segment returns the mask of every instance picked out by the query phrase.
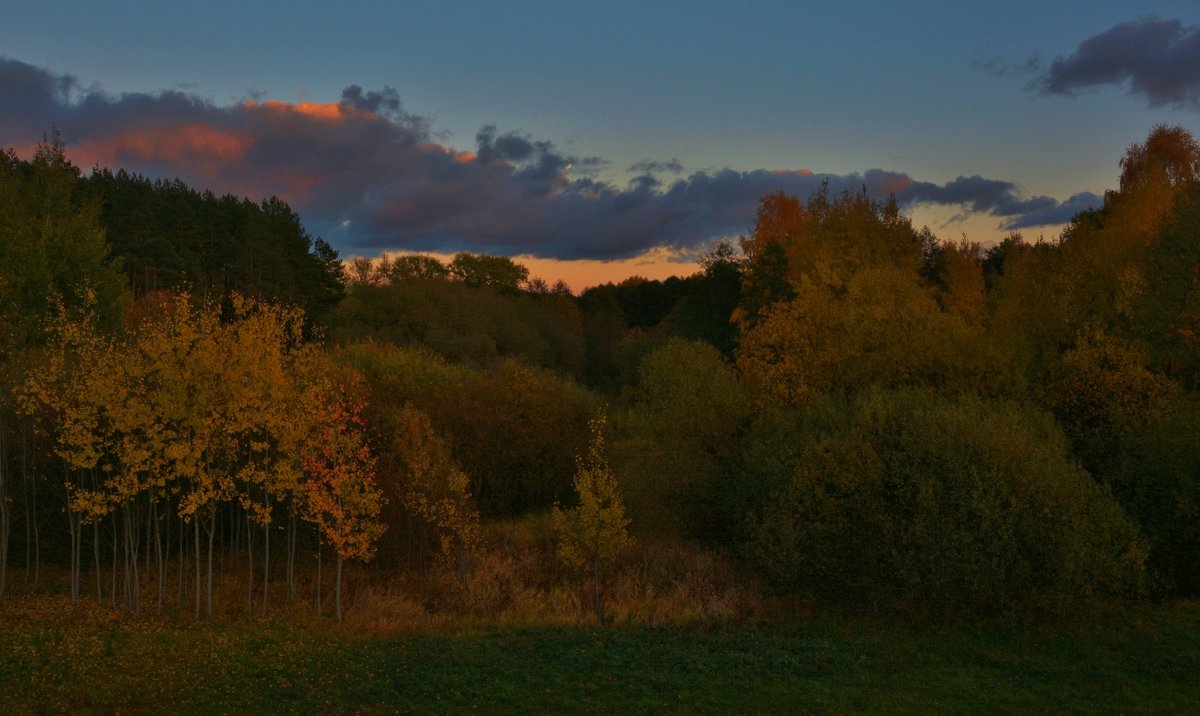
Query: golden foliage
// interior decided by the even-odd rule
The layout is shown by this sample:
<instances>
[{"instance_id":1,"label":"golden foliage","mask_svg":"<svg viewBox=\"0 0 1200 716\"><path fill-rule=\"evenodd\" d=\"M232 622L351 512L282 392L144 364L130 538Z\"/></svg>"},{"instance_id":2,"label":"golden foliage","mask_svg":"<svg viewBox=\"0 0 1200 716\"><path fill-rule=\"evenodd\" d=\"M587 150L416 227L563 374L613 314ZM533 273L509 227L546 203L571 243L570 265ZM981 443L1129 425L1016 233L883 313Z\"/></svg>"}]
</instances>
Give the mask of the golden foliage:
<instances>
[{"instance_id":1,"label":"golden foliage","mask_svg":"<svg viewBox=\"0 0 1200 716\"><path fill-rule=\"evenodd\" d=\"M599 565L612 562L634 542L628 531L629 523L616 479L608 465L603 434L606 420L602 417L591 422L592 439L587 454L578 458L574 486L580 502L578 506L564 510L556 505L553 511L555 526L559 534L558 553L563 562L574 568L599 570Z\"/></svg>"}]
</instances>

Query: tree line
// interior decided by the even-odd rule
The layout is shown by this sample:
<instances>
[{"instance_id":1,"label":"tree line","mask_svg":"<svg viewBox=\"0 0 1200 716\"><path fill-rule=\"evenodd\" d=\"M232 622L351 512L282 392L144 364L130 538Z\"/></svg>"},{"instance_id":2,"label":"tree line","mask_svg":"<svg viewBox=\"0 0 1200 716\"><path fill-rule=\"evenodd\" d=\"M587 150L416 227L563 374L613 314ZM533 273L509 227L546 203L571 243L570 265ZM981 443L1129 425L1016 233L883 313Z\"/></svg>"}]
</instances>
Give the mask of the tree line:
<instances>
[{"instance_id":1,"label":"tree line","mask_svg":"<svg viewBox=\"0 0 1200 716\"><path fill-rule=\"evenodd\" d=\"M603 564L613 564L634 536L705 544L784 593L878 605L973 613L1053 608L1090 596L1195 595L1200 588L1200 366L1195 335L1200 328L1200 147L1184 129L1162 126L1128 149L1102 207L1077 215L1056 241L1012 236L988 249L915 228L894 203L854 192L764 196L749 235L710 247L693 276L656 281L636 278L574 294L507 258L462 252L446 263L418 254L343 263L277 199L257 204L101 169L84 178L50 139L26 162L8 152L0 166L0 326L5 370L0 447L0 596L14 555L34 583L41 556L70 567L72 595L82 592L85 531L99 599L138 608L142 583L162 600L169 568L198 616L215 561L246 574L247 608L266 609L273 573L292 591L296 552L341 559L379 554L380 569L442 569L469 575L483 524L557 509L564 561L591 575L599 612ZM286 557L271 561L272 536Z\"/></svg>"}]
</instances>

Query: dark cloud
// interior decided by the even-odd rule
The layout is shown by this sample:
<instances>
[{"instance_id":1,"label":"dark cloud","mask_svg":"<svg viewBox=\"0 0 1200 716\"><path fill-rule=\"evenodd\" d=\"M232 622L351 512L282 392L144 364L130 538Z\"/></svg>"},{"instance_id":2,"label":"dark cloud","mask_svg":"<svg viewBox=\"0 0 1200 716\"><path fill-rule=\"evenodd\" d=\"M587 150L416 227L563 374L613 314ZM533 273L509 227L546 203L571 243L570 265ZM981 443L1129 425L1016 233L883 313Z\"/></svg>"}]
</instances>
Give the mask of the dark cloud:
<instances>
[{"instance_id":1,"label":"dark cloud","mask_svg":"<svg viewBox=\"0 0 1200 716\"><path fill-rule=\"evenodd\" d=\"M194 186L254 197L280 195L299 211L309 229L349 254L392 249L453 251L464 249L559 258L624 258L662 245L682 251L749 230L762 195L781 191L806 198L826 182L834 192L864 189L879 199L894 194L903 206L934 204L994 215L1012 228L1053 223L1098 197L1080 194L1061 204L1048 197L1023 198L1013 183L974 176L939 184L917 180L904 173L874 169L861 174L817 174L807 171L704 171L666 182L654 175L683 169L677 160L637 163L642 173L623 187L603 181L594 174L606 163L597 157L573 157L527 134L485 126L477 133L474 153L455 150L439 142L424 118L405 111L396 90L366 91L352 84L337 103L281 103L254 98L222 106L179 91L109 95L69 77L0 57L0 144L27 150L53 125L62 131L71 157L82 166L122 167L156 177L180 177Z\"/></svg>"},{"instance_id":2,"label":"dark cloud","mask_svg":"<svg viewBox=\"0 0 1200 716\"><path fill-rule=\"evenodd\" d=\"M1002 223L1001 228L1008 230L1015 230L1034 227L1060 225L1069 222L1077 213L1100 207L1103 201L1102 196L1089 192L1081 192L1060 203L1054 202L1042 209L1032 209Z\"/></svg>"},{"instance_id":3,"label":"dark cloud","mask_svg":"<svg viewBox=\"0 0 1200 716\"><path fill-rule=\"evenodd\" d=\"M374 113L392 120L408 124L424 122L424 119L408 113L404 110L397 90L386 86L380 91L365 91L358 85L351 85L343 89L341 104L363 112Z\"/></svg>"},{"instance_id":4,"label":"dark cloud","mask_svg":"<svg viewBox=\"0 0 1200 716\"><path fill-rule=\"evenodd\" d=\"M1130 94L1142 97L1153 107L1170 106L1200 110L1200 26L1183 26L1180 20L1144 19L1121 24L1083 41L1071 55L1057 58L1035 84L1043 93L1072 96L1085 89L1104 85L1127 86Z\"/></svg>"},{"instance_id":5,"label":"dark cloud","mask_svg":"<svg viewBox=\"0 0 1200 716\"><path fill-rule=\"evenodd\" d=\"M677 174L683 173L684 167L678 159L673 158L665 161L642 160L629 167L628 171L637 173L641 175L653 175L662 173Z\"/></svg>"}]
</instances>

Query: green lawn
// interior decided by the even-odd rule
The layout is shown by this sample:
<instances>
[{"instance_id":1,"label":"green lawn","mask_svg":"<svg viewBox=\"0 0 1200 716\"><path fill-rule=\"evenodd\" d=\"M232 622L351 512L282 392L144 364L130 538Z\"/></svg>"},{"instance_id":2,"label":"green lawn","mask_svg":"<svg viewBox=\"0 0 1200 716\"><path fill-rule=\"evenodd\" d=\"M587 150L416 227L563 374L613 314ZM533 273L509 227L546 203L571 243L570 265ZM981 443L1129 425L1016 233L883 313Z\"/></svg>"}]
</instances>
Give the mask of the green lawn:
<instances>
[{"instance_id":1,"label":"green lawn","mask_svg":"<svg viewBox=\"0 0 1200 716\"><path fill-rule=\"evenodd\" d=\"M550 628L419 634L378 638L341 633L332 625L295 628L273 621L231 621L193 627L152 621L130 622L94 614L76 619L7 606L0 610L0 713L93 712L367 712L460 713L662 712L841 713L851 712L1060 713L1195 713L1200 706L1200 603L1112 613L1100 623L1029 627L910 627L893 620L827 616L788 624L734 624L704 628Z\"/></svg>"}]
</instances>

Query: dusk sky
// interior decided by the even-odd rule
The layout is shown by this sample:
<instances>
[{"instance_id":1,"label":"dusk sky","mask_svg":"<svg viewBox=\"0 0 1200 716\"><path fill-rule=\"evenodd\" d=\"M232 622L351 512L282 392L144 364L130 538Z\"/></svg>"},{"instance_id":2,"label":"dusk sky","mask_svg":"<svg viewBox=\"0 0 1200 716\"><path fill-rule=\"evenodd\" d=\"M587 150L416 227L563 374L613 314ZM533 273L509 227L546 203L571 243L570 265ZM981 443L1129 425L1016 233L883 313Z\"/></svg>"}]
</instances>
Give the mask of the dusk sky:
<instances>
[{"instance_id":1,"label":"dusk sky","mask_svg":"<svg viewBox=\"0 0 1200 716\"><path fill-rule=\"evenodd\" d=\"M826 178L835 190L863 187L881 199L893 192L918 227L927 224L940 238L994 243L1012 230L1053 239L1073 212L1098 205L1105 189L1115 188L1123 151L1162 122L1200 130L1200 4L1188 2L821 3L773 2L506 3L243 2L0 2L0 143L24 157L52 126L60 129L71 158L84 169L100 164L259 199L274 193L292 203L312 235L324 237L345 257L403 251L482 251L519 257L546 279L566 278L575 288L636 273L654 277L692 272L686 260L714 241L748 231L761 195L781 190L805 198Z\"/></svg>"}]
</instances>

